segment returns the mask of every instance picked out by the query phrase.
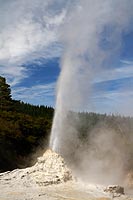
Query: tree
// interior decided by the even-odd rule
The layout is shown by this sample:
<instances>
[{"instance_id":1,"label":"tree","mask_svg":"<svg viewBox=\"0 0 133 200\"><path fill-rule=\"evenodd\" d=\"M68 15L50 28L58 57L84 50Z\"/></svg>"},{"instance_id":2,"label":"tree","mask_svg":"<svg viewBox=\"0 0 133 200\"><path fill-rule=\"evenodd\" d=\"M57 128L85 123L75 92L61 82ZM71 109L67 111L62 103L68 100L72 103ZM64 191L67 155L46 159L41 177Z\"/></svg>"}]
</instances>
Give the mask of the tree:
<instances>
[{"instance_id":1,"label":"tree","mask_svg":"<svg viewBox=\"0 0 133 200\"><path fill-rule=\"evenodd\" d=\"M6 79L4 77L0 76L0 110L10 110L12 103L11 93L10 84L9 86L6 82Z\"/></svg>"}]
</instances>

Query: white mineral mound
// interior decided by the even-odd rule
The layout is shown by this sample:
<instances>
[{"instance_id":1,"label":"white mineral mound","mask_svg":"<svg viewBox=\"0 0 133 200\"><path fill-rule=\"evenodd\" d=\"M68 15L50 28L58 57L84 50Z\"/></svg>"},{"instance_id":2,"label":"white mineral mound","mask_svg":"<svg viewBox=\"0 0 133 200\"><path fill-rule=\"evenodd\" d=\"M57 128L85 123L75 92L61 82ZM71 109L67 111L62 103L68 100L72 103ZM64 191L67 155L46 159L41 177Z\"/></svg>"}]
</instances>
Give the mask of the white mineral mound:
<instances>
[{"instance_id":1,"label":"white mineral mound","mask_svg":"<svg viewBox=\"0 0 133 200\"><path fill-rule=\"evenodd\" d=\"M38 158L37 163L33 166L28 168L22 169L18 169L0 174L0 199L5 200L45 200L43 199L50 200L64 200L62 199L71 200L69 199L78 200L86 200L90 199L97 200L101 199L102 200L111 200L112 197L121 197L117 200L127 200L127 197L123 195L125 190L119 186L112 186L108 187L100 186L92 184L87 185L83 183L76 181L73 177L71 171L67 166L63 158L59 155L51 150L47 150L43 155L43 156ZM128 200L133 200L132 198L128 198Z\"/></svg>"},{"instance_id":2,"label":"white mineral mound","mask_svg":"<svg viewBox=\"0 0 133 200\"><path fill-rule=\"evenodd\" d=\"M43 155L43 156L38 158L37 163L33 166L28 168L22 169L17 169L11 172L7 172L3 173L0 174L0 181L4 183L4 182L8 183L8 181L13 183L15 180L15 185L17 181L19 185L22 184L26 186L35 185L43 186L65 182L69 180L72 180L72 174L71 172L66 165L63 158L58 154L49 149Z\"/></svg>"}]
</instances>

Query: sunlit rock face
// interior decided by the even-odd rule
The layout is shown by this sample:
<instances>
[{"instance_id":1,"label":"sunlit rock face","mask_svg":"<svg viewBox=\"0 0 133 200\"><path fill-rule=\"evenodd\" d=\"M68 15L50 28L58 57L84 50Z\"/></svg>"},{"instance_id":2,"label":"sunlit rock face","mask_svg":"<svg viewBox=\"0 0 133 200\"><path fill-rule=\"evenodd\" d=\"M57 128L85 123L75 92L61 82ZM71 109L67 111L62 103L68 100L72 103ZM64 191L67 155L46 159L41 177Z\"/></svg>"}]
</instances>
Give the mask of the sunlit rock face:
<instances>
[{"instance_id":1,"label":"sunlit rock face","mask_svg":"<svg viewBox=\"0 0 133 200\"><path fill-rule=\"evenodd\" d=\"M17 181L19 185L23 185L28 186L33 185L44 186L54 184L62 183L73 179L71 171L70 171L65 163L64 159L58 154L49 149L43 155L43 156L38 158L37 162L34 166L24 169L17 169L11 172L7 172L0 174L0 180L4 183L8 184L8 182L12 182L12 184L16 184Z\"/></svg>"},{"instance_id":2,"label":"sunlit rock face","mask_svg":"<svg viewBox=\"0 0 133 200\"><path fill-rule=\"evenodd\" d=\"M53 151L49 149L49 150L46 151L43 156L38 158L38 162L36 163L34 167L37 171L35 172L38 172L33 174L33 178L34 178L37 184L42 185L46 185L59 183L69 181L67 180L72 180L72 176L71 171L70 171L65 163L64 159L58 154Z\"/></svg>"}]
</instances>

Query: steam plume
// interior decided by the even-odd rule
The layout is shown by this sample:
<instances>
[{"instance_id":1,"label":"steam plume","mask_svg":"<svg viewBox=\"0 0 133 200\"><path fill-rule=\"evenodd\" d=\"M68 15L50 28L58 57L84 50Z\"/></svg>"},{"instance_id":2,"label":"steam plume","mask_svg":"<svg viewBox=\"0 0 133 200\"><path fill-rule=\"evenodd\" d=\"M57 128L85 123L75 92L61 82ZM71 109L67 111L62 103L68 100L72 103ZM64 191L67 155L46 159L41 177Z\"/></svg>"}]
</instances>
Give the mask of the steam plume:
<instances>
[{"instance_id":1,"label":"steam plume","mask_svg":"<svg viewBox=\"0 0 133 200\"><path fill-rule=\"evenodd\" d=\"M61 60L61 71L57 87L57 97L55 114L53 122L50 145L55 151L59 151L67 157L69 157L70 153L69 149L74 150L79 142L77 135L76 124L74 121L70 121L68 116L69 111L77 111L87 109L91 102L90 97L92 90L92 83L96 75L106 68L106 70L110 67L114 60L120 56L122 44L122 38L123 34L127 32L131 29L130 26L131 20L133 16L132 7L133 9L133 1L127 0L79 0L77 4L75 3L73 7L69 10L68 14L69 14L61 31L61 39L64 45L64 53Z\"/></svg>"}]
</instances>

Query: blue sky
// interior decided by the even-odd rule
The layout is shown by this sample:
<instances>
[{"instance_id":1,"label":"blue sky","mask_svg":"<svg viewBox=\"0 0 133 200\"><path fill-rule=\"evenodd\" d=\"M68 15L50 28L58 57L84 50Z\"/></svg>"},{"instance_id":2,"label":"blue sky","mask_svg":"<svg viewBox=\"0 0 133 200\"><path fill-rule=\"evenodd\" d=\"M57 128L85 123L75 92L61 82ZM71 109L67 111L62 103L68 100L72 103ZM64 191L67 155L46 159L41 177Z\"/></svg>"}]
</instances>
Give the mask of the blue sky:
<instances>
[{"instance_id":1,"label":"blue sky","mask_svg":"<svg viewBox=\"0 0 133 200\"><path fill-rule=\"evenodd\" d=\"M7 77L7 82L11 85L12 93L12 97L15 99L21 100L32 104L41 105L55 106L56 85L60 72L60 61L64 48L63 44L59 40L61 28L67 15L68 4L72 1L59 0L57 4L56 1L42 1L44 0L23 1L13 0L15 1L5 0L6 1L0 0L0 24L1 28L0 35L0 75ZM91 108L88 108L88 111L114 113L120 113L128 115L133 115L133 109L131 109L133 101L133 30L131 30L122 34L122 42L120 54L117 58L112 59L113 62L98 75L100 76L96 76L92 83L93 87L93 92L91 98L93 102ZM102 46L106 45L106 41L102 42Z\"/></svg>"}]
</instances>

